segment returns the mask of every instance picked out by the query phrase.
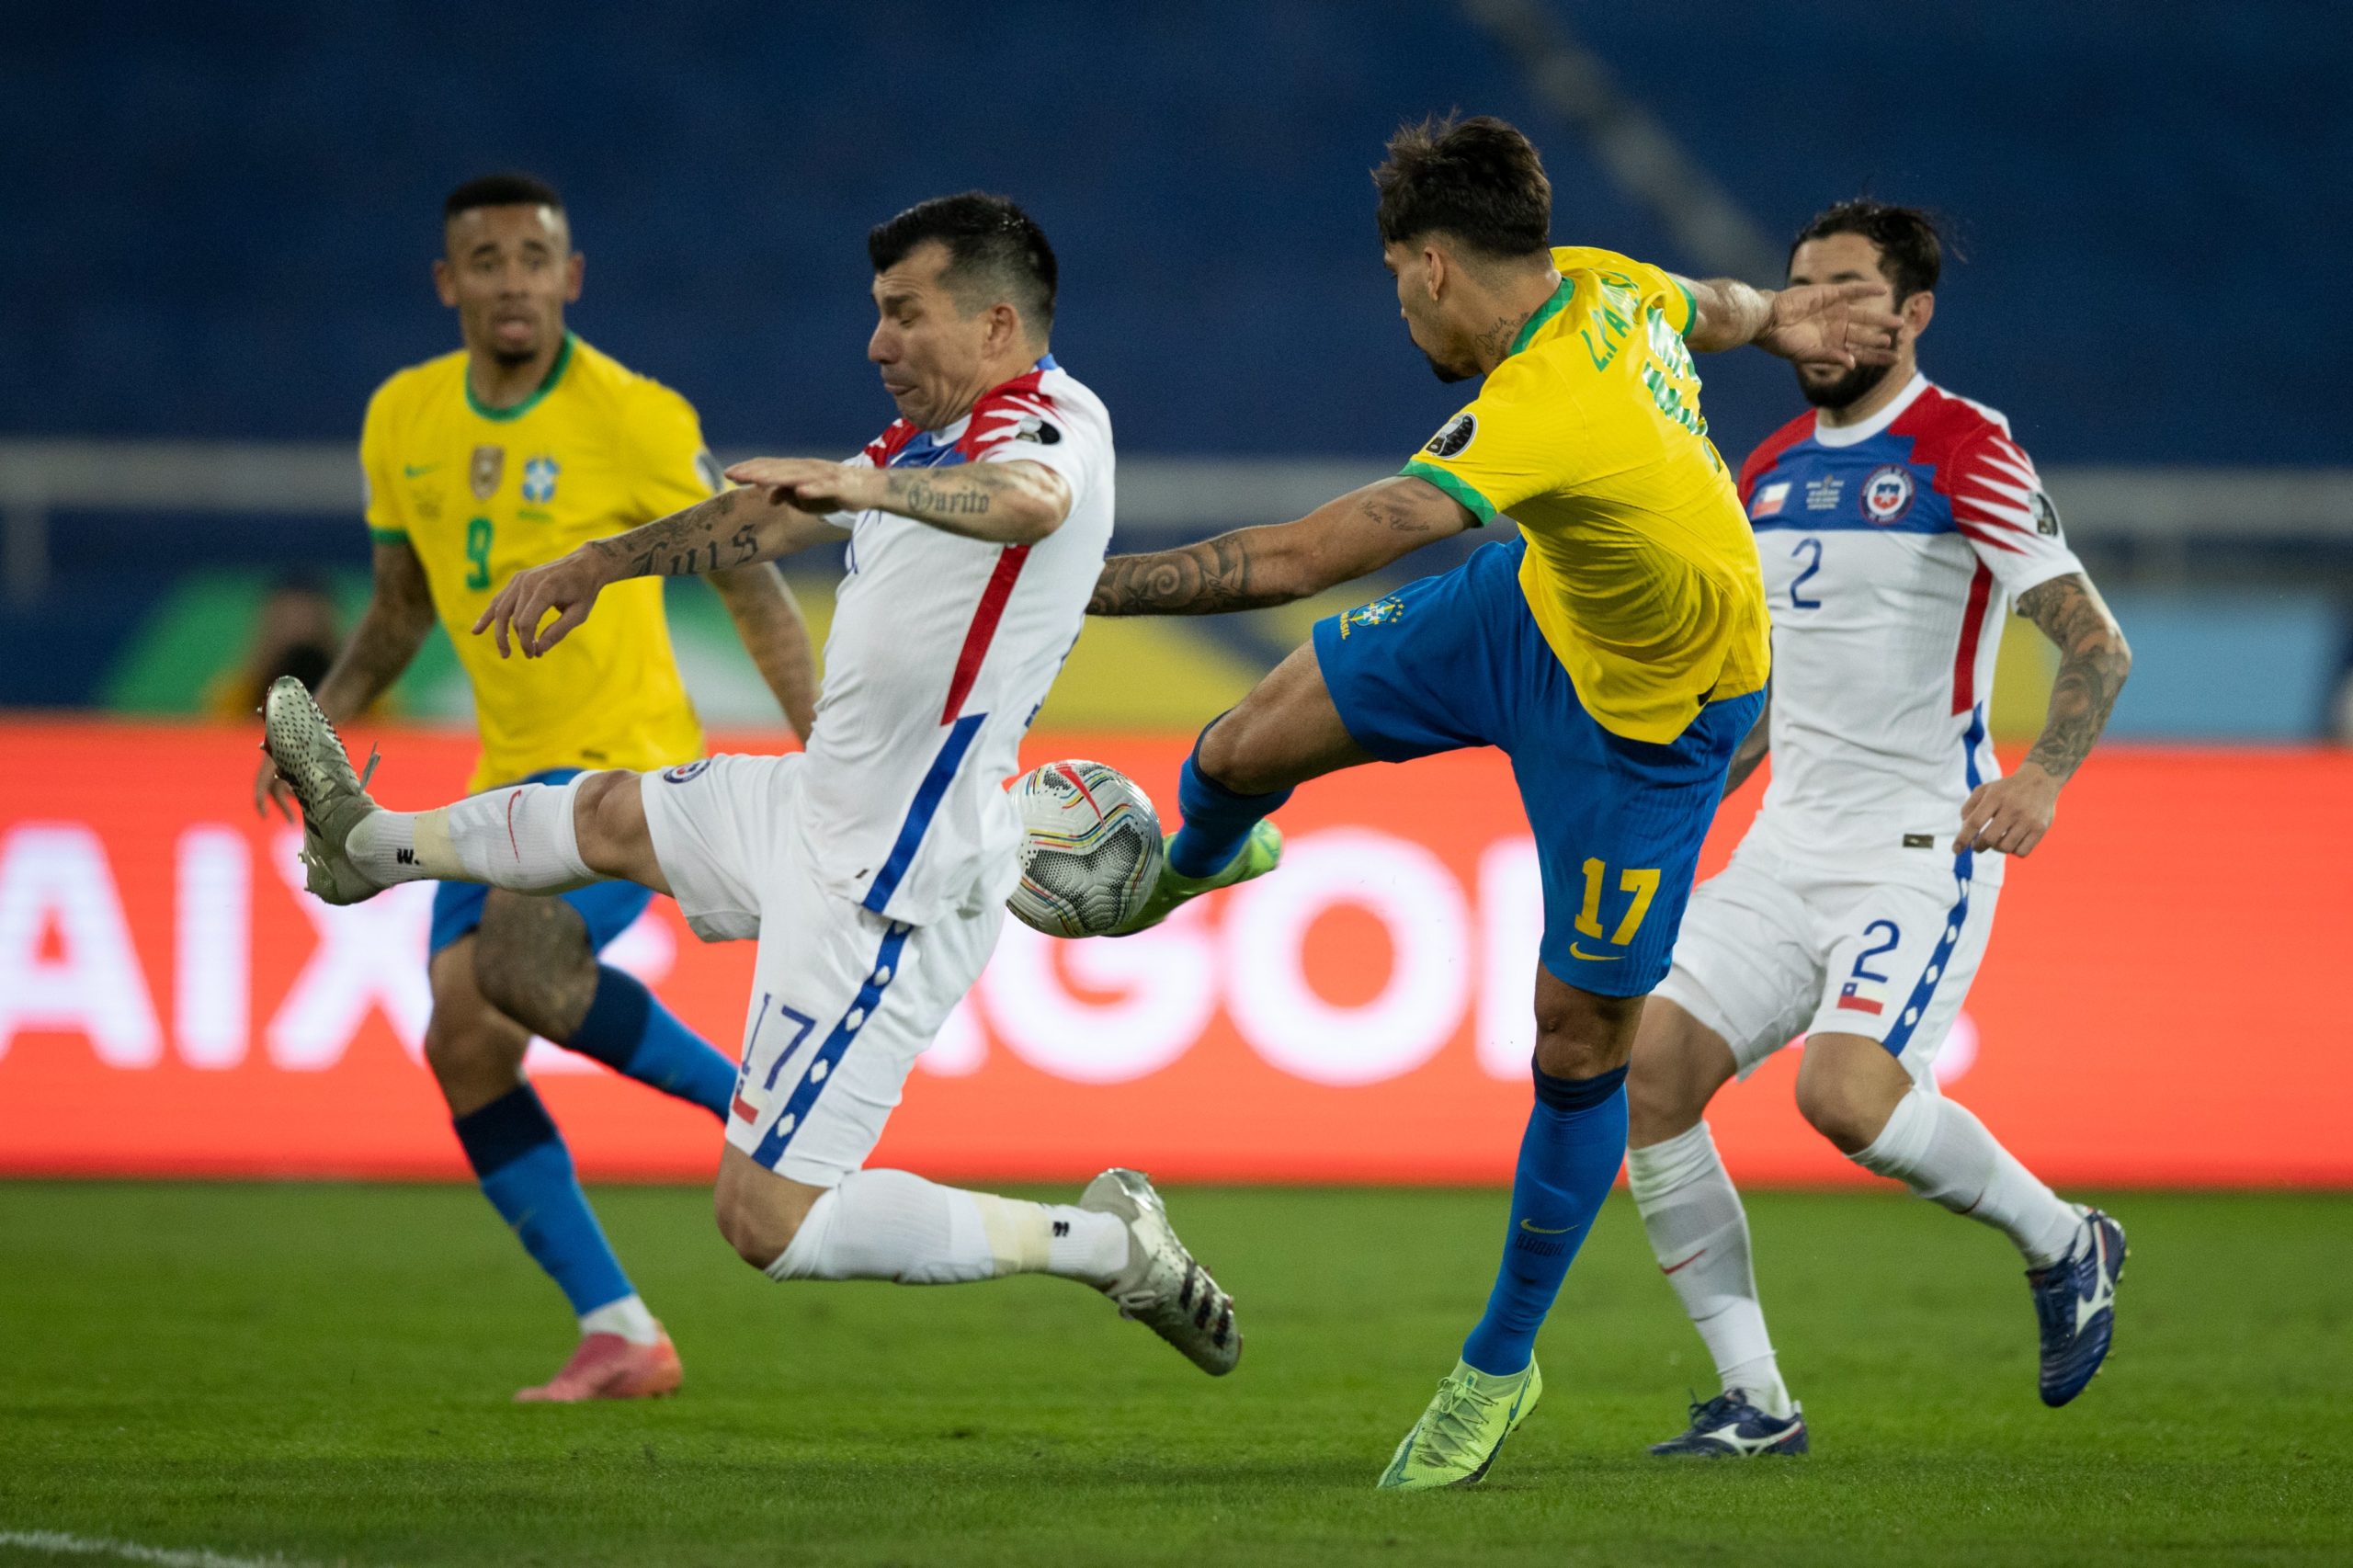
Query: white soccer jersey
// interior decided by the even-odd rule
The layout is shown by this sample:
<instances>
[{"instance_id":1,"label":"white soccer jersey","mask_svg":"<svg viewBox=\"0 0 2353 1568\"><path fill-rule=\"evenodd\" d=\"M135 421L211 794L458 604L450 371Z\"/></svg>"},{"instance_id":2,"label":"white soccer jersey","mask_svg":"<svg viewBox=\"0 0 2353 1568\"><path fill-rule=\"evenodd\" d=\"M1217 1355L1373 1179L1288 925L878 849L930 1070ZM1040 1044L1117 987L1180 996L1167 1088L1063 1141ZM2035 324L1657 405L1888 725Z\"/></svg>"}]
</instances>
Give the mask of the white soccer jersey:
<instances>
[{"instance_id":1,"label":"white soccer jersey","mask_svg":"<svg viewBox=\"0 0 2353 1568\"><path fill-rule=\"evenodd\" d=\"M824 678L801 781L799 815L810 862L829 889L878 915L921 925L949 912L1003 901L1017 878L1018 818L1002 786L1017 768L1017 746L1078 634L1113 531L1115 460L1109 416L1101 401L1046 357L1029 372L985 393L963 420L934 432L897 420L853 461L890 468L938 468L971 462L1032 460L1058 471L1070 485L1072 506L1062 526L1036 545L998 545L964 539L879 509L833 517L850 532L845 577L824 652Z\"/></svg>"},{"instance_id":2,"label":"white soccer jersey","mask_svg":"<svg viewBox=\"0 0 2353 1568\"><path fill-rule=\"evenodd\" d=\"M1824 427L1809 413L1776 432L1744 464L1739 490L1756 532L1772 617L1771 780L1751 836L1786 857L1851 863L1859 851L1944 850L1958 829L1961 804L1976 785L1999 776L1984 718L2003 617L2011 600L2030 587L2080 568L2032 464L2001 415L1915 377L1891 406L1860 426ZM2003 857L1979 857L1976 875L1997 880Z\"/></svg>"}]
</instances>

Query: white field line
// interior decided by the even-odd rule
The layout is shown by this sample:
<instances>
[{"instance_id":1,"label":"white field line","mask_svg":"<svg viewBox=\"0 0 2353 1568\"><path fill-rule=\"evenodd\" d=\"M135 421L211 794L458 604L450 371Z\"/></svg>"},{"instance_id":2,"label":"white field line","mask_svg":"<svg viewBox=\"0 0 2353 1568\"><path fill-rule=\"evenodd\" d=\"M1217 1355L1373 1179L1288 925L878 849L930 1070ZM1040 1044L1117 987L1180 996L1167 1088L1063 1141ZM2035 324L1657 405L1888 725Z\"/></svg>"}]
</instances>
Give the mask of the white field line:
<instances>
[{"instance_id":1,"label":"white field line","mask_svg":"<svg viewBox=\"0 0 2353 1568\"><path fill-rule=\"evenodd\" d=\"M254 1557L226 1554L202 1549L169 1549L53 1531L0 1530L0 1548L15 1548L67 1556L104 1557L153 1565L157 1568L301 1568L297 1564L280 1556Z\"/></svg>"}]
</instances>

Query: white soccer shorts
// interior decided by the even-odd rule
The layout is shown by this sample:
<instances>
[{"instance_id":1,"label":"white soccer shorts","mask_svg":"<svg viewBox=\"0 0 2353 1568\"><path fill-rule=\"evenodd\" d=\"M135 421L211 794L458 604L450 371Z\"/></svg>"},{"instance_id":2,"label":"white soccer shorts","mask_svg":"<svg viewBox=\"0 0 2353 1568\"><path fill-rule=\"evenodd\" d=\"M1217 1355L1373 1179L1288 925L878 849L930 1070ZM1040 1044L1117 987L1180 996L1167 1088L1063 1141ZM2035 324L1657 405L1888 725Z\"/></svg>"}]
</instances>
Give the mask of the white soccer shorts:
<instances>
[{"instance_id":1,"label":"white soccer shorts","mask_svg":"<svg viewBox=\"0 0 2353 1568\"><path fill-rule=\"evenodd\" d=\"M1697 886L1681 926L1669 975L1654 994L1672 1001L1728 1042L1744 1078L1800 1033L1837 1032L1881 1041L1923 1087L1934 1088L1933 1063L1959 1014L1987 945L2000 882L1961 878L1955 857L1936 851L1905 851L1872 857L1834 872L1789 860L1760 846L1744 844L1724 870Z\"/></svg>"},{"instance_id":2,"label":"white soccer shorts","mask_svg":"<svg viewBox=\"0 0 2353 1568\"><path fill-rule=\"evenodd\" d=\"M644 812L655 855L688 924L703 940L759 939L727 1142L791 1181L829 1187L860 1167L879 1140L914 1063L979 976L993 951L1005 914L1001 901L988 900L921 927L888 920L824 888L802 849L798 813L802 755L722 756L641 776Z\"/></svg>"}]
</instances>

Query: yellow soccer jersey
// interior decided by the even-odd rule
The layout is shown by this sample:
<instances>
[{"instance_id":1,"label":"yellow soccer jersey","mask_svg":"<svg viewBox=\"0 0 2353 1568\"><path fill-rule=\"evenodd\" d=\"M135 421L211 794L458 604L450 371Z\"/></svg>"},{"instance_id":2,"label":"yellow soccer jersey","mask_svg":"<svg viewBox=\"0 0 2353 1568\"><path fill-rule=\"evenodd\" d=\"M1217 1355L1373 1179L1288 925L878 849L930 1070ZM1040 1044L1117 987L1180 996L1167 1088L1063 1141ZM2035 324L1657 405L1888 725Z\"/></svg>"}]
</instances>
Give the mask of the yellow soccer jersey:
<instances>
[{"instance_id":1,"label":"yellow soccer jersey","mask_svg":"<svg viewBox=\"0 0 2353 1568\"><path fill-rule=\"evenodd\" d=\"M1705 702L1760 690L1769 673L1768 621L1756 546L1730 473L1708 439L1699 407L1699 381L1684 340L1697 309L1689 293L1662 269L1598 248L1562 247L1552 253L1563 280L1556 293L1525 325L1472 403L1449 422L1403 472L1436 484L1483 521L1507 512L1529 540L1519 579L1535 620L1597 722L1625 738L1664 744L1677 738Z\"/></svg>"},{"instance_id":2,"label":"yellow soccer jersey","mask_svg":"<svg viewBox=\"0 0 2353 1568\"><path fill-rule=\"evenodd\" d=\"M470 787L478 790L553 767L649 769L699 756L701 730L678 675L665 619L661 577L635 579L605 588L590 618L544 657L500 659L492 637L472 635L473 621L514 574L559 557L586 540L623 531L709 497L718 483L694 410L681 396L568 335L545 382L523 403L494 411L474 401L462 350L398 372L378 391L368 408L361 445L369 529L378 540L406 540L422 561L437 610L471 679L483 749Z\"/></svg>"}]
</instances>

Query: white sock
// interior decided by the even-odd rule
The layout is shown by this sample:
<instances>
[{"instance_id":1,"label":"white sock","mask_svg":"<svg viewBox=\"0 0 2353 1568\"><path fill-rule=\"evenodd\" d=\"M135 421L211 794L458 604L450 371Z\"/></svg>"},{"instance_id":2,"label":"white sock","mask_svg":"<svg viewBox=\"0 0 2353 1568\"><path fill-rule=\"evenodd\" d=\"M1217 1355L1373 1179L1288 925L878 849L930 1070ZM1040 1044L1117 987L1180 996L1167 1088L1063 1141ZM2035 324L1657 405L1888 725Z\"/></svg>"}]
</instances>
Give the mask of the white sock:
<instances>
[{"instance_id":1,"label":"white sock","mask_svg":"<svg viewBox=\"0 0 2353 1568\"><path fill-rule=\"evenodd\" d=\"M817 1200L786 1250L765 1270L772 1278L891 1279L904 1284L961 1283L1020 1273L1048 1273L1103 1288L1127 1266L1128 1229L1116 1216L1060 1205L1040 1204L939 1186L904 1171L867 1170L853 1173Z\"/></svg>"},{"instance_id":2,"label":"white sock","mask_svg":"<svg viewBox=\"0 0 2353 1568\"><path fill-rule=\"evenodd\" d=\"M347 854L366 876L381 885L424 880L473 881L526 892L561 892L603 880L580 859L574 811L575 780L561 785L529 784L491 790L438 810L415 813L379 811L361 819L346 840Z\"/></svg>"},{"instance_id":3,"label":"white sock","mask_svg":"<svg viewBox=\"0 0 2353 1568\"><path fill-rule=\"evenodd\" d=\"M1792 1407L1764 1320L1753 1273L1745 1213L1704 1120L1684 1133L1646 1147L1628 1150L1629 1183L1655 1256L1713 1358L1724 1392L1742 1391L1750 1403L1778 1417L1788 1417Z\"/></svg>"},{"instance_id":4,"label":"white sock","mask_svg":"<svg viewBox=\"0 0 2353 1568\"><path fill-rule=\"evenodd\" d=\"M661 1335L660 1327L639 1295L633 1293L580 1316L579 1324L583 1335L600 1333L616 1335L635 1345L654 1345Z\"/></svg>"},{"instance_id":5,"label":"white sock","mask_svg":"<svg viewBox=\"0 0 2353 1568\"><path fill-rule=\"evenodd\" d=\"M1851 1157L1865 1169L1904 1182L1921 1197L2000 1230L2013 1241L2031 1269L2050 1267L2068 1255L2081 1213L2060 1199L2011 1155L1968 1109L1957 1103L1915 1087L1900 1101L1877 1140Z\"/></svg>"}]
</instances>

